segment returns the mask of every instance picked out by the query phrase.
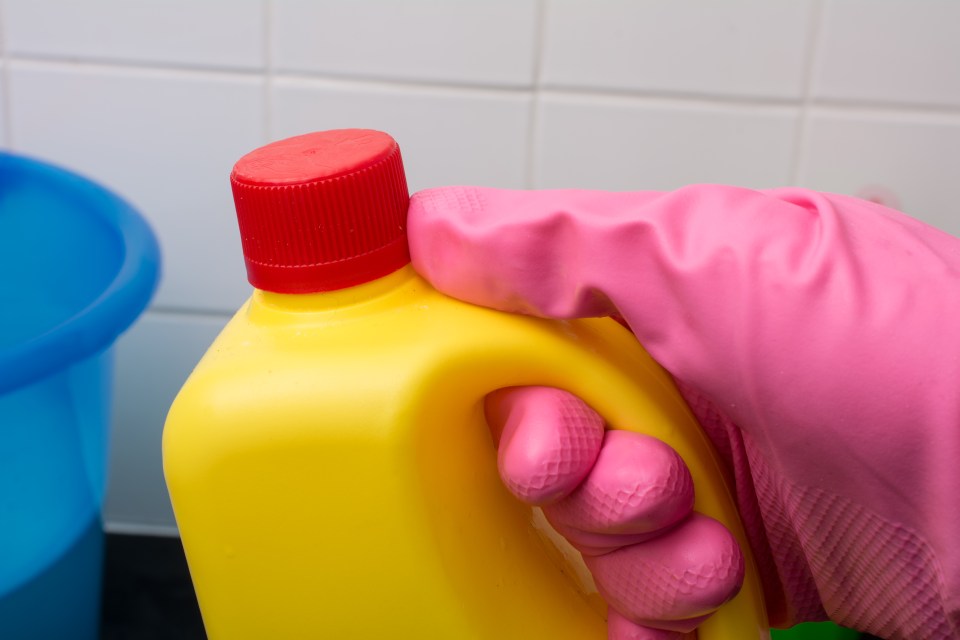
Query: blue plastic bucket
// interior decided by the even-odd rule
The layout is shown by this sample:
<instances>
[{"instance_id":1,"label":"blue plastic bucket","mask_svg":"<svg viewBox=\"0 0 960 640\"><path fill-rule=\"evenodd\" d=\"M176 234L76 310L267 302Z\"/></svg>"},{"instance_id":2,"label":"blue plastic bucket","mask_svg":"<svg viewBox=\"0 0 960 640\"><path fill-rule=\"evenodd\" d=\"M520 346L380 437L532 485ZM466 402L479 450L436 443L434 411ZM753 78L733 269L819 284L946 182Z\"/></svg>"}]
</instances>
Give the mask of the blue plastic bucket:
<instances>
[{"instance_id":1,"label":"blue plastic bucket","mask_svg":"<svg viewBox=\"0 0 960 640\"><path fill-rule=\"evenodd\" d=\"M159 249L152 231L131 206L99 185L61 168L0 152L0 637L10 640L39 638L93 640L98 637L103 547L101 512L106 485L113 342L145 309L158 283Z\"/></svg>"}]
</instances>

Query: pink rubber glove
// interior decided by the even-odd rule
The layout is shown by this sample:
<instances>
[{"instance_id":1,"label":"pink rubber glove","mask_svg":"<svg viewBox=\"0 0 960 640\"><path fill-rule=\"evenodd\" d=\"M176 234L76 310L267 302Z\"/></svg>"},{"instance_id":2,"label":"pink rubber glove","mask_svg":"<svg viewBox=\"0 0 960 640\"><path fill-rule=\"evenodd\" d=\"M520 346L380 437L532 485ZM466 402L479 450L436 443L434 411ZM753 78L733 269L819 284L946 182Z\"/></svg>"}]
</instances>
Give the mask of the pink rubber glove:
<instances>
[{"instance_id":1,"label":"pink rubber glove","mask_svg":"<svg viewBox=\"0 0 960 640\"><path fill-rule=\"evenodd\" d=\"M847 197L794 189L755 191L723 186L693 186L669 193L529 192L468 188L437 189L417 194L410 205L409 229L414 266L441 291L468 301L506 310L559 318L620 314L650 354L671 373L733 474L738 504L761 574L773 623L826 619L889 639L960 639L960 257L959 240L881 206ZM683 474L653 439L601 432L602 420L565 393L533 389L500 391L487 402L491 422L503 429L500 458L505 483L522 499L543 505L554 525L584 551L598 586L611 604L610 638L670 638L652 628L683 629L718 605L737 588L737 562L711 520L690 515ZM646 579L651 572L668 577L685 564L708 571L693 587ZM622 496L644 494L637 509L602 506L632 502ZM563 471L537 479L545 460Z\"/></svg>"}]
</instances>

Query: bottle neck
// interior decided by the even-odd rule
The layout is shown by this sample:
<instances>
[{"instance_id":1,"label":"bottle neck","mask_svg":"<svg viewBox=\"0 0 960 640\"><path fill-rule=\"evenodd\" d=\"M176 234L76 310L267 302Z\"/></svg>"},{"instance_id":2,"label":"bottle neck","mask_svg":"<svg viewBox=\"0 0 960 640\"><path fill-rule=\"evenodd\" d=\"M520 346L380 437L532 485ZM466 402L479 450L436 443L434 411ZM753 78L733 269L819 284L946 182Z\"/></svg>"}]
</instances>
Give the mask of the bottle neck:
<instances>
[{"instance_id":1,"label":"bottle neck","mask_svg":"<svg viewBox=\"0 0 960 640\"><path fill-rule=\"evenodd\" d=\"M252 312L257 309L290 312L317 312L349 307L381 300L404 288L409 288L419 277L409 263L395 271L375 280L350 287L329 291L304 294L284 294L255 289L251 302Z\"/></svg>"}]
</instances>

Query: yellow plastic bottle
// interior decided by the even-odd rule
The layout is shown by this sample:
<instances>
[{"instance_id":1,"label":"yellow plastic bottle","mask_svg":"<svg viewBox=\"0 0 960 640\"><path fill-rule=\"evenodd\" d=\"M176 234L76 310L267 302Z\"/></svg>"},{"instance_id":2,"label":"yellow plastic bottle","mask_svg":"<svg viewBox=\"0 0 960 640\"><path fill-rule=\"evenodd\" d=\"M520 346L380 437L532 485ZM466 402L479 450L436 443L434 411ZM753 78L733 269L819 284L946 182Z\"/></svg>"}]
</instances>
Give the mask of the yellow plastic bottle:
<instances>
[{"instance_id":1,"label":"yellow plastic bottle","mask_svg":"<svg viewBox=\"0 0 960 640\"><path fill-rule=\"evenodd\" d=\"M748 549L727 485L710 447L670 379L625 329L608 319L555 322L500 313L455 301L436 292L409 267L404 228L408 195L398 146L386 133L344 129L295 137L260 148L237 162L232 178L249 278L256 289L197 366L170 409L163 440L165 474L207 632L211 640L349 638L600 640L606 638L605 607L568 551L554 545L541 517L513 499L500 482L482 404L490 390L516 385L550 385L580 395L616 428L639 430L669 442L689 464L697 490L696 510L723 521ZM744 589L697 631L701 640L741 640L768 637L756 570L749 556Z\"/></svg>"}]
</instances>

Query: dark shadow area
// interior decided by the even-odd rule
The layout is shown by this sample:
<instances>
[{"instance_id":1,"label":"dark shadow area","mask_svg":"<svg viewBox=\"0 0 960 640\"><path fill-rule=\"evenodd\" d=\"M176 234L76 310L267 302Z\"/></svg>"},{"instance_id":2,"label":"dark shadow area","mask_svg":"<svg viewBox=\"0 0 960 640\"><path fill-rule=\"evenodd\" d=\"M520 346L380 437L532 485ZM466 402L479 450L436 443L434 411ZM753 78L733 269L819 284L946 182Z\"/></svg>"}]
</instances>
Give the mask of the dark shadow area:
<instances>
[{"instance_id":1,"label":"dark shadow area","mask_svg":"<svg viewBox=\"0 0 960 640\"><path fill-rule=\"evenodd\" d=\"M179 538L108 534L106 538L105 563L101 622L101 640L206 640L204 629Z\"/></svg>"}]
</instances>

